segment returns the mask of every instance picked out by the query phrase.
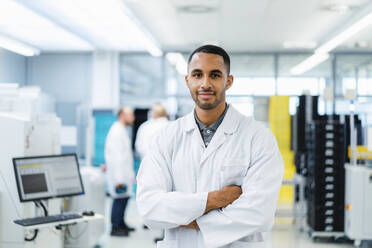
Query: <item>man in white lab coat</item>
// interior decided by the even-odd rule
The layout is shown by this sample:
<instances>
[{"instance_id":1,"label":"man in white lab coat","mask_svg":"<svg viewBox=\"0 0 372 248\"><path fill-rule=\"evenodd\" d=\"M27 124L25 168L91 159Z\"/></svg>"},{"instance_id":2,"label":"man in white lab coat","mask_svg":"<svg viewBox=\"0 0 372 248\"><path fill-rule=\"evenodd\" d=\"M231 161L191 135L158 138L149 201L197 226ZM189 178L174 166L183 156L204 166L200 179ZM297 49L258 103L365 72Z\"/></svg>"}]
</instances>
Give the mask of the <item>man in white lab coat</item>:
<instances>
[{"instance_id":1,"label":"man in white lab coat","mask_svg":"<svg viewBox=\"0 0 372 248\"><path fill-rule=\"evenodd\" d=\"M118 121L112 125L107 136L105 146L105 159L107 167L107 179L109 194L114 198L112 206L111 217L112 228L111 235L116 236L128 236L130 231L134 231L134 229L127 226L124 220L126 206L132 191L132 185L134 181L133 158L131 143L126 130L126 126L132 125L134 121L134 115L132 110L124 107L118 112Z\"/></svg>"},{"instance_id":2,"label":"man in white lab coat","mask_svg":"<svg viewBox=\"0 0 372 248\"><path fill-rule=\"evenodd\" d=\"M142 123L137 132L136 140L135 145L136 150L139 154L142 160L149 149L151 141L156 134L169 123L167 114L165 108L160 104L154 104L151 109L151 119L146 121L147 122Z\"/></svg>"},{"instance_id":3,"label":"man in white lab coat","mask_svg":"<svg viewBox=\"0 0 372 248\"><path fill-rule=\"evenodd\" d=\"M195 104L194 112L171 123L156 136L150 150L142 162L137 179L137 207L146 224L153 228L166 229L164 241L158 242L158 247L164 248L245 247L264 247L264 233L270 231L273 224L276 205L284 169L283 163L273 134L263 125L241 114L225 101L225 91L230 88L233 82L233 77L230 73L230 58L223 48L211 45L205 45L195 50L189 57L188 70L185 80Z\"/></svg>"}]
</instances>

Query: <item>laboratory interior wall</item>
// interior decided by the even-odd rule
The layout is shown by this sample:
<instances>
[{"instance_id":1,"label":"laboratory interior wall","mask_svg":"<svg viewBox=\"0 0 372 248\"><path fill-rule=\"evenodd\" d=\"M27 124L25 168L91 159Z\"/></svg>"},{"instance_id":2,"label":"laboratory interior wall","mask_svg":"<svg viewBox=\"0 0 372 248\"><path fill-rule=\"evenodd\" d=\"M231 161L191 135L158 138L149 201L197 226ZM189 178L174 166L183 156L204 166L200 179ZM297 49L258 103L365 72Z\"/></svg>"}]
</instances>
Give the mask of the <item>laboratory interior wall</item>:
<instances>
[{"instance_id":1,"label":"laboratory interior wall","mask_svg":"<svg viewBox=\"0 0 372 248\"><path fill-rule=\"evenodd\" d=\"M27 85L38 85L47 93L53 95L55 98L56 102L81 103L88 103L90 99L92 66L92 56L90 53L74 54L62 54L42 54L42 55L29 58L27 62Z\"/></svg>"},{"instance_id":2,"label":"laboratory interior wall","mask_svg":"<svg viewBox=\"0 0 372 248\"><path fill-rule=\"evenodd\" d=\"M20 85L25 85L26 81L26 57L14 53L4 49L0 48L0 83L17 83Z\"/></svg>"},{"instance_id":3,"label":"laboratory interior wall","mask_svg":"<svg viewBox=\"0 0 372 248\"><path fill-rule=\"evenodd\" d=\"M71 152L77 152L80 158L85 156L86 136L86 129L88 124L90 103L91 99L92 73L92 53L46 53L39 56L32 57L27 60L27 85L40 86L43 92L47 93L55 99L55 108L57 116L61 118L63 127L62 132L69 136L77 137L70 139L62 145L62 152L66 153Z\"/></svg>"},{"instance_id":4,"label":"laboratory interior wall","mask_svg":"<svg viewBox=\"0 0 372 248\"><path fill-rule=\"evenodd\" d=\"M163 57L152 57L151 55L144 53L133 54L122 54L120 57L120 84L121 104L140 107L147 107L151 106L151 103L161 100L165 97L165 72ZM145 101L142 99L148 99Z\"/></svg>"},{"instance_id":5,"label":"laboratory interior wall","mask_svg":"<svg viewBox=\"0 0 372 248\"><path fill-rule=\"evenodd\" d=\"M120 67L119 71L120 75L120 104L136 108L150 108L153 103L160 103L164 105L172 120L175 118L178 111L177 98L179 95L178 89L181 81L184 82L183 77L179 75L175 69L164 56L160 57L153 57L149 54L145 53L124 53L120 55Z\"/></svg>"}]
</instances>

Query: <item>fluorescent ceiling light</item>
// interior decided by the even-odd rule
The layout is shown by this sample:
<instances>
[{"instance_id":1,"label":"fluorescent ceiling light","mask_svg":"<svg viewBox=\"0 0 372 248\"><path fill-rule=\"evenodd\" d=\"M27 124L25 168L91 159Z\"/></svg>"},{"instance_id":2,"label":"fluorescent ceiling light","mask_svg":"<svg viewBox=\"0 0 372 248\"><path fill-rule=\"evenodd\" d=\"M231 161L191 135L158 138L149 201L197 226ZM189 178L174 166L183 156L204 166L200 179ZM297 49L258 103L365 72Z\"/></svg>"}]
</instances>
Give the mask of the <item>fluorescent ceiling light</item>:
<instances>
[{"instance_id":1,"label":"fluorescent ceiling light","mask_svg":"<svg viewBox=\"0 0 372 248\"><path fill-rule=\"evenodd\" d=\"M21 0L24 4L37 10L61 25L68 28L91 42L99 49L104 50L117 50L121 51L146 50L154 56L161 56L162 52L155 40L148 32L145 28L144 29L121 0L71 0L57 1L43 0L33 1Z\"/></svg>"},{"instance_id":2,"label":"fluorescent ceiling light","mask_svg":"<svg viewBox=\"0 0 372 248\"><path fill-rule=\"evenodd\" d=\"M315 53L315 54L311 56L297 65L290 70L291 74L295 75L299 75L311 69L317 65L321 63L329 58L329 54L327 54Z\"/></svg>"},{"instance_id":3,"label":"fluorescent ceiling light","mask_svg":"<svg viewBox=\"0 0 372 248\"><path fill-rule=\"evenodd\" d=\"M358 21L356 22L336 36L315 50L316 53L327 53L335 48L359 32L364 29L371 24L372 24L372 12L367 15Z\"/></svg>"},{"instance_id":4,"label":"fluorescent ceiling light","mask_svg":"<svg viewBox=\"0 0 372 248\"><path fill-rule=\"evenodd\" d=\"M166 57L169 62L176 67L176 71L177 70L179 74L184 75L188 74L187 73L187 64L182 54L180 53L167 53Z\"/></svg>"},{"instance_id":5,"label":"fluorescent ceiling light","mask_svg":"<svg viewBox=\"0 0 372 248\"><path fill-rule=\"evenodd\" d=\"M55 23L33 11L16 1L10 0L0 0L0 30L1 34L37 47L44 51L45 50L66 50L70 51L75 50L91 50L94 48L88 43L79 37L55 24ZM36 3L39 1L31 1Z\"/></svg>"},{"instance_id":6,"label":"fluorescent ceiling light","mask_svg":"<svg viewBox=\"0 0 372 248\"><path fill-rule=\"evenodd\" d=\"M371 24L372 24L372 12L371 12L365 16L328 41L319 47L315 50L315 54L310 57L302 62L291 69L291 74L298 75L303 73L319 64L325 60L329 57L328 53L335 48Z\"/></svg>"},{"instance_id":7,"label":"fluorescent ceiling light","mask_svg":"<svg viewBox=\"0 0 372 248\"><path fill-rule=\"evenodd\" d=\"M21 55L26 56L33 56L38 55L40 54L40 50L31 46L25 44L5 36L1 35L0 36L0 47Z\"/></svg>"}]
</instances>

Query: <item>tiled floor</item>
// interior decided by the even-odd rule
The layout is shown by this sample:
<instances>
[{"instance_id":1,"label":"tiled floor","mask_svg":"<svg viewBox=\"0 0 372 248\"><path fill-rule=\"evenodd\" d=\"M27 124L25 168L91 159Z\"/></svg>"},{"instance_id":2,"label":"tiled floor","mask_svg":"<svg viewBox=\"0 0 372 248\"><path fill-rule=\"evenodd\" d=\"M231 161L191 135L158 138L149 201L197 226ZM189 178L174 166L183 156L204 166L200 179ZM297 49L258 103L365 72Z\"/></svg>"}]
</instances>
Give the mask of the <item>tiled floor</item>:
<instances>
[{"instance_id":1,"label":"tiled floor","mask_svg":"<svg viewBox=\"0 0 372 248\"><path fill-rule=\"evenodd\" d=\"M314 243L309 237L307 233L299 232L298 227L291 225L290 221L280 221L274 226L273 231L266 243L266 248L323 248L330 248L334 247L341 248L349 248L354 247L350 244L342 244L328 243L325 241L319 241ZM106 233L103 239L103 248L152 248L156 247L153 241L154 238L160 236L160 231L143 230L141 221L136 210L135 201L131 200L129 203L127 211L127 218L128 224L136 228L136 232L131 233L130 237L113 237L109 236L109 229L108 231L109 223L107 218L106 221ZM106 216L109 216L109 208L111 203L108 199L106 206Z\"/></svg>"}]
</instances>

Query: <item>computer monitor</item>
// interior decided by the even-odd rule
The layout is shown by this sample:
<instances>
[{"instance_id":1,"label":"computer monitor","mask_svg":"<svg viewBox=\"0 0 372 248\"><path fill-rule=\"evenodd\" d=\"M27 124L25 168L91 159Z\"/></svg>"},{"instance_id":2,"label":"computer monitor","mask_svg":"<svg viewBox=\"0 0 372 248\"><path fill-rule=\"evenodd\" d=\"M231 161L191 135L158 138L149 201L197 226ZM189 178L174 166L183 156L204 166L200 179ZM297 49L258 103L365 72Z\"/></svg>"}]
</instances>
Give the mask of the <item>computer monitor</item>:
<instances>
[{"instance_id":1,"label":"computer monitor","mask_svg":"<svg viewBox=\"0 0 372 248\"><path fill-rule=\"evenodd\" d=\"M79 168L79 166L76 154L66 154L62 155L41 156L33 157L27 157L13 158L13 163L20 201L23 202L39 200L58 197L64 197L84 194L84 189Z\"/></svg>"}]
</instances>

